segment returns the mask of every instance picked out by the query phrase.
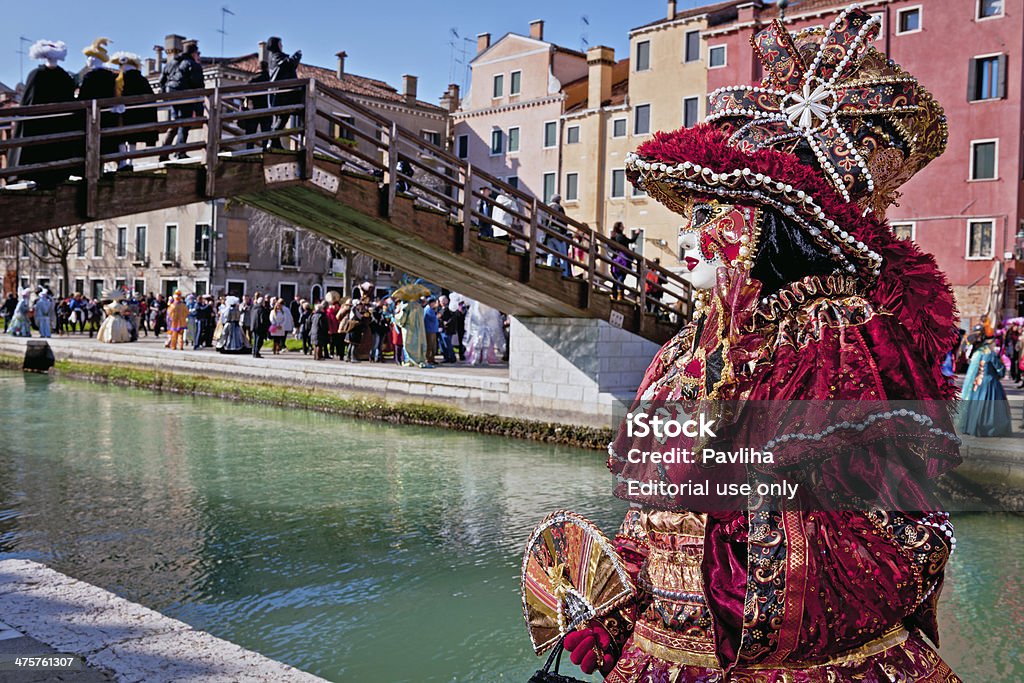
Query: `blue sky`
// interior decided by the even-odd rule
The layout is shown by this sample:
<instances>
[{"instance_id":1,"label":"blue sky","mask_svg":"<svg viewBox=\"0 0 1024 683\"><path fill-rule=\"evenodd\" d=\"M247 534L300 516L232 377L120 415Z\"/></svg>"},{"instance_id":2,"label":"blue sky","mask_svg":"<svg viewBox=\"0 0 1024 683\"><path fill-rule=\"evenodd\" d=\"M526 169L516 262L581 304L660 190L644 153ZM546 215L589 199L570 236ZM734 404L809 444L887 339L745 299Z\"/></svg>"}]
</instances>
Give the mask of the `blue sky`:
<instances>
[{"instance_id":1,"label":"blue sky","mask_svg":"<svg viewBox=\"0 0 1024 683\"><path fill-rule=\"evenodd\" d=\"M166 34L175 33L199 39L204 56L221 55L221 5L235 13L227 18L224 52L231 56L255 51L258 42L273 34L282 36L286 50L302 49L307 63L333 67L336 51L347 51L347 71L381 79L399 88L404 72L419 76L419 98L435 103L448 84L451 66L450 29L456 28L461 37L473 39L465 44L471 59L477 33L490 32L495 39L508 32L527 33L529 20L545 19L545 39L579 50L584 31L590 45L604 44L615 48L618 56L625 56L629 29L665 16L666 0L517 0L509 3L490 0L363 0L359 1L291 0L226 0L222 3L196 0L155 0L89 3L78 0L48 0L38 3L5 1L4 16L0 31L0 81L11 86L19 81L19 37L58 39L67 42L70 54L64 66L75 72L85 64L80 50L101 35L114 40L108 50L129 50L148 58ZM708 4L713 0L678 0L679 9ZM25 55L23 68L26 75L36 64ZM463 83L463 67L456 67L454 82ZM590 25L585 27L580 17L587 16ZM461 40L457 48L461 59Z\"/></svg>"}]
</instances>

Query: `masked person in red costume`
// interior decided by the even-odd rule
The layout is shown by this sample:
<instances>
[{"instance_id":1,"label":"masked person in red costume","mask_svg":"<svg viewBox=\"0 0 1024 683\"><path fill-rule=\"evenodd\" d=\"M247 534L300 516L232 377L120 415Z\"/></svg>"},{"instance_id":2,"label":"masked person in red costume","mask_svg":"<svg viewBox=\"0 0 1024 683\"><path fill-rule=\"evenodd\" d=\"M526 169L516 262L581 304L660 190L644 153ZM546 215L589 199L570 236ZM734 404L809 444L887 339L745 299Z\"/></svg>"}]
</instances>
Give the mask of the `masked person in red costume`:
<instances>
[{"instance_id":1,"label":"masked person in red costume","mask_svg":"<svg viewBox=\"0 0 1024 683\"><path fill-rule=\"evenodd\" d=\"M856 8L841 13L829 27L791 34L777 21L752 39L766 76L759 85L724 88L711 93L706 123L654 137L626 159L630 181L687 219L682 240L696 294L693 320L661 349L646 373L630 415L672 401L697 411L703 402L759 402L782 417L747 422L718 413L739 444L776 452L775 464L748 466L743 475L774 483L795 472L806 479L793 500L745 498L736 508L686 507L683 497L632 490L627 482L659 479L670 484L717 475L724 469L698 464L640 465L627 455L635 448L697 447L699 437L646 441L623 427L608 450L616 495L632 503L614 543L638 589L631 601L564 638L572 661L589 672L599 669L612 683L712 683L959 682L928 641L937 645L936 607L945 565L955 545L951 525L925 483L959 463L959 444L946 406L955 389L940 372L940 358L952 344L957 315L950 288L931 257L893 235L883 215L898 187L946 148L947 131L942 109L914 78L872 47L879 21ZM779 407L796 400L807 404L798 419ZM889 408L894 401L913 401L915 408ZM806 500L814 495L832 504L815 506Z\"/></svg>"}]
</instances>

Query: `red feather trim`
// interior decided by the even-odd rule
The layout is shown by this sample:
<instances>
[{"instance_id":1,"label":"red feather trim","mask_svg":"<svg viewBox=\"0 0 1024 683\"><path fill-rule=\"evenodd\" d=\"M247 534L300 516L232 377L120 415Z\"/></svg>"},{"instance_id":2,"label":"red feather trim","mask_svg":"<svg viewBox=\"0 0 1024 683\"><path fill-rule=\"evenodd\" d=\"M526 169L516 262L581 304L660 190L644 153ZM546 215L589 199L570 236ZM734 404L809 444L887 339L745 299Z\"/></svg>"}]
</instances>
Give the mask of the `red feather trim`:
<instances>
[{"instance_id":1,"label":"red feather trim","mask_svg":"<svg viewBox=\"0 0 1024 683\"><path fill-rule=\"evenodd\" d=\"M809 194L831 219L884 258L879 279L867 291L870 300L881 309L891 312L912 334L930 367L943 394L952 399L957 393L950 381L942 375L939 367L943 357L957 339L956 330L959 320L952 289L930 254L925 254L911 241L895 239L887 223L870 214L863 216L861 207L844 200L813 166L803 163L795 155L772 149L757 150L748 154L728 144L725 134L713 125L700 124L672 132L660 132L639 147L636 153L648 161L675 165L687 161L705 166L719 173L745 168L791 185Z\"/></svg>"}]
</instances>

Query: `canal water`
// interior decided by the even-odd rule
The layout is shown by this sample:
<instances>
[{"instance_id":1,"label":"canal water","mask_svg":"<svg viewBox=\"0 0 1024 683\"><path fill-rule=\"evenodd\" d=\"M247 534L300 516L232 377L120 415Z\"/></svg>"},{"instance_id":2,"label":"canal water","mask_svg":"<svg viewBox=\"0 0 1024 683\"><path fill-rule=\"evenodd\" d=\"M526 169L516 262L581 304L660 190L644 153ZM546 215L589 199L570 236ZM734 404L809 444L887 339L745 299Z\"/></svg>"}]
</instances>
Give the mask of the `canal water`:
<instances>
[{"instance_id":1,"label":"canal water","mask_svg":"<svg viewBox=\"0 0 1024 683\"><path fill-rule=\"evenodd\" d=\"M537 443L417 427L385 425L314 413L167 395L10 373L0 375L0 556L34 559L223 638L333 681L488 682L505 680L524 683L538 664L529 647L520 612L518 574L523 545L535 523L554 508L570 507L612 531L625 507L611 497L602 454ZM958 546L943 595L941 652L968 683L1010 683L1024 680L1022 649L1024 614L1024 518L966 515L957 519Z\"/></svg>"}]
</instances>

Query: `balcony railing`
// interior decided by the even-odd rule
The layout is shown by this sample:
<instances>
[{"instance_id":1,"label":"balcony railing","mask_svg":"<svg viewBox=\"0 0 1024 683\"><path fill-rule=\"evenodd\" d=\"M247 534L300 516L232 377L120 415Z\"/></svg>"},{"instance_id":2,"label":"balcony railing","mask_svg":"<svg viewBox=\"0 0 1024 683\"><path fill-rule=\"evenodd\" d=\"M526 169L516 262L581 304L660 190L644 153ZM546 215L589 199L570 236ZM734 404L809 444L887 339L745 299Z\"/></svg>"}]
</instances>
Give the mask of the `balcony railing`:
<instances>
[{"instance_id":1,"label":"balcony railing","mask_svg":"<svg viewBox=\"0 0 1024 683\"><path fill-rule=\"evenodd\" d=\"M148 256L144 254L134 254L132 257L132 265L142 267L148 267L150 264L150 260Z\"/></svg>"},{"instance_id":2,"label":"balcony railing","mask_svg":"<svg viewBox=\"0 0 1024 683\"><path fill-rule=\"evenodd\" d=\"M282 258L280 261L279 266L282 268L286 268L297 269L301 267L301 258L297 256L286 259Z\"/></svg>"},{"instance_id":3,"label":"balcony railing","mask_svg":"<svg viewBox=\"0 0 1024 683\"><path fill-rule=\"evenodd\" d=\"M178 255L176 251L174 252L161 252L161 262L165 264L171 264L178 265Z\"/></svg>"},{"instance_id":4,"label":"balcony railing","mask_svg":"<svg viewBox=\"0 0 1024 683\"><path fill-rule=\"evenodd\" d=\"M206 263L210 261L210 250L203 250L201 251L194 251L192 254L192 261L195 263Z\"/></svg>"}]
</instances>

